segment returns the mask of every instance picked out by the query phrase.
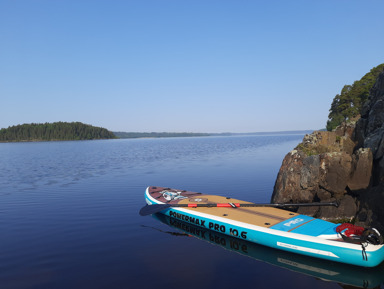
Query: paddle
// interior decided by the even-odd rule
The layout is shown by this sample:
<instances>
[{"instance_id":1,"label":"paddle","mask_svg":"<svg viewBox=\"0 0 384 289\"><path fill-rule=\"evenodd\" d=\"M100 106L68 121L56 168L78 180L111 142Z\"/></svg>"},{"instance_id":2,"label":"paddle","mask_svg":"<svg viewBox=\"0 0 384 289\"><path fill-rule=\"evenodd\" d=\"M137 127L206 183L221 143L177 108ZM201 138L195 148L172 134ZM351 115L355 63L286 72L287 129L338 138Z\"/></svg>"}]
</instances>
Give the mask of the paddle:
<instances>
[{"instance_id":1,"label":"paddle","mask_svg":"<svg viewBox=\"0 0 384 289\"><path fill-rule=\"evenodd\" d=\"M191 208L202 207L230 207L234 208L243 207L273 207L278 208L291 207L295 206L296 207L324 206L333 206L337 207L339 206L338 202L319 203L318 202L314 203L291 203L269 204L265 204L247 203L243 204L239 203L223 203L201 204L157 204L147 205L142 208L139 213L142 216L144 216L156 213L171 207L187 207Z\"/></svg>"}]
</instances>

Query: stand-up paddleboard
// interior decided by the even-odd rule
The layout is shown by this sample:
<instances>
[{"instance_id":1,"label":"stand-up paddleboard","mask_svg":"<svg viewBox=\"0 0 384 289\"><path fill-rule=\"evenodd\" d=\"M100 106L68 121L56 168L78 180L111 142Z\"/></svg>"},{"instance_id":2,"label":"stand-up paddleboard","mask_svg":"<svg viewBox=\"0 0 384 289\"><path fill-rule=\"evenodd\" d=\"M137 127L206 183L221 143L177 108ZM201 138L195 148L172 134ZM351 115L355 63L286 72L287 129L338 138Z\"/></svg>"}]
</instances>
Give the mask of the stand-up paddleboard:
<instances>
[{"instance_id":1,"label":"stand-up paddleboard","mask_svg":"<svg viewBox=\"0 0 384 289\"><path fill-rule=\"evenodd\" d=\"M148 205L141 209L140 214L144 215L159 212L176 219L214 231L259 244L282 250L328 260L349 264L367 267L375 267L384 261L384 250L383 239L377 230L373 229L366 230L349 224L336 224L304 215L281 209L287 204L255 204L230 198L187 191L183 191L160 187L148 187L145 193L145 198ZM329 203L324 205L333 205Z\"/></svg>"}]
</instances>

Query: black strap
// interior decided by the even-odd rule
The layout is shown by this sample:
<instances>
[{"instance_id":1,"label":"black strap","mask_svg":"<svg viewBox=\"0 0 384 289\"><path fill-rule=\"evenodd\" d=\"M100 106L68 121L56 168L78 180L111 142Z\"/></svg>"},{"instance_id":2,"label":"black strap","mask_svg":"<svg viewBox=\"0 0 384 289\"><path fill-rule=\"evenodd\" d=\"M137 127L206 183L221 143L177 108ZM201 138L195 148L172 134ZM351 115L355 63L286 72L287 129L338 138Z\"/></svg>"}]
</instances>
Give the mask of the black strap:
<instances>
[{"instance_id":1,"label":"black strap","mask_svg":"<svg viewBox=\"0 0 384 289\"><path fill-rule=\"evenodd\" d=\"M344 241L349 243L358 244L362 244L363 241L360 236L349 237L344 234L340 232L339 233Z\"/></svg>"},{"instance_id":2,"label":"black strap","mask_svg":"<svg viewBox=\"0 0 384 289\"><path fill-rule=\"evenodd\" d=\"M374 228L369 228L365 230L364 231L361 237L362 241L365 242L375 245L379 245L383 244L383 238L379 232L379 231Z\"/></svg>"},{"instance_id":3,"label":"black strap","mask_svg":"<svg viewBox=\"0 0 384 289\"><path fill-rule=\"evenodd\" d=\"M363 243L361 244L362 246L362 256L364 261L368 261L368 257L366 251L366 249L365 249L368 245L368 243Z\"/></svg>"}]
</instances>

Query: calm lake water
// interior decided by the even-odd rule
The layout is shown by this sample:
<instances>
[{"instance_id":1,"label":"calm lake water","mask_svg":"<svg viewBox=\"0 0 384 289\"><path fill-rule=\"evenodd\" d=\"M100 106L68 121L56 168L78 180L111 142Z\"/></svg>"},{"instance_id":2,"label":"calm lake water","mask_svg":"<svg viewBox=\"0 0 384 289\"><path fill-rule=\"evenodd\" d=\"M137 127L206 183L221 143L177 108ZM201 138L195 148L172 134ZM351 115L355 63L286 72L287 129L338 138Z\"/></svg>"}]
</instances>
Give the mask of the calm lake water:
<instances>
[{"instance_id":1,"label":"calm lake water","mask_svg":"<svg viewBox=\"0 0 384 289\"><path fill-rule=\"evenodd\" d=\"M68 142L0 143L0 288L184 288L351 288L348 284L356 287L383 288L384 270L383 266L368 270L311 259L270 249L202 230L159 216L140 217L138 213L144 203L144 192L147 186L154 185L228 196L254 202L269 202L278 171L285 155L302 140L303 135L256 135L250 136L156 139L114 140Z\"/></svg>"}]
</instances>

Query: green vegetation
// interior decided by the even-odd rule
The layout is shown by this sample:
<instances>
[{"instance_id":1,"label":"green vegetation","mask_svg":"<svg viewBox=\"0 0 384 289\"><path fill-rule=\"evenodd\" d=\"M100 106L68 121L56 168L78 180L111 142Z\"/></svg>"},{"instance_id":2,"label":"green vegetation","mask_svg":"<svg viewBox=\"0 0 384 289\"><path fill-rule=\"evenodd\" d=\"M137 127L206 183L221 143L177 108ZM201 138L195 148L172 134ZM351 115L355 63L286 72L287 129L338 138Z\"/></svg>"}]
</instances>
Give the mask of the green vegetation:
<instances>
[{"instance_id":1,"label":"green vegetation","mask_svg":"<svg viewBox=\"0 0 384 289\"><path fill-rule=\"evenodd\" d=\"M350 218L342 218L332 219L328 219L328 221L333 223L338 224L348 223L355 224L356 222L356 218L354 217Z\"/></svg>"},{"instance_id":2,"label":"green vegetation","mask_svg":"<svg viewBox=\"0 0 384 289\"><path fill-rule=\"evenodd\" d=\"M163 137L161 138L168 137L192 137L209 136L213 134L203 133L177 133L159 132L161 133L155 132L151 132L147 133L143 132L114 132L115 135L119 138L158 138Z\"/></svg>"},{"instance_id":3,"label":"green vegetation","mask_svg":"<svg viewBox=\"0 0 384 289\"><path fill-rule=\"evenodd\" d=\"M53 123L35 124L36 123L17 125L0 130L0 141L3 142L37 141L47 141L70 140L81 140L104 139L116 138L116 136L111 132L104 128L96 127L78 122L74 122L70 123L66 122L57 122Z\"/></svg>"},{"instance_id":4,"label":"green vegetation","mask_svg":"<svg viewBox=\"0 0 384 289\"><path fill-rule=\"evenodd\" d=\"M351 85L345 85L341 91L341 93L335 96L331 105L330 111L326 127L328 131L331 131L343 122L348 121L358 116L361 112L362 108L364 104L368 98L370 90L374 84L378 75L384 70L384 63L372 69L358 81L356 81Z\"/></svg>"},{"instance_id":5,"label":"green vegetation","mask_svg":"<svg viewBox=\"0 0 384 289\"><path fill-rule=\"evenodd\" d=\"M331 148L324 145L309 146L302 143L300 143L295 149L303 152L308 156L316 155L330 152L333 150Z\"/></svg>"}]
</instances>

